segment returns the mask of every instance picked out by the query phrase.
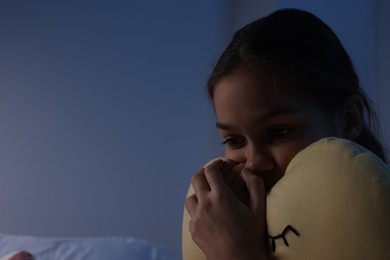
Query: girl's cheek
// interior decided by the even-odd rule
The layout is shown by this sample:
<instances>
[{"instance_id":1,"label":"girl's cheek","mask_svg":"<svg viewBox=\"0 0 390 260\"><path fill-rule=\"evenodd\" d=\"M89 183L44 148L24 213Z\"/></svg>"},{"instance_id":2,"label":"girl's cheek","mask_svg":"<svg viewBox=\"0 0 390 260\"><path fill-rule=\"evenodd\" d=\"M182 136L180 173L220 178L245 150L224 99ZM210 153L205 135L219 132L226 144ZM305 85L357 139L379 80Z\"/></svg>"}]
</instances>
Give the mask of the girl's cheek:
<instances>
[{"instance_id":1,"label":"girl's cheek","mask_svg":"<svg viewBox=\"0 0 390 260\"><path fill-rule=\"evenodd\" d=\"M277 168L282 170L283 174L287 168L287 167L291 161L295 156L302 148L301 145L297 144L292 144L292 145L281 147L275 151L274 152L274 156L276 163L278 167Z\"/></svg>"},{"instance_id":2,"label":"girl's cheek","mask_svg":"<svg viewBox=\"0 0 390 260\"><path fill-rule=\"evenodd\" d=\"M245 163L244 157L243 157L241 152L238 150L232 150L228 148L226 148L225 151L225 159L229 159L240 163Z\"/></svg>"}]
</instances>

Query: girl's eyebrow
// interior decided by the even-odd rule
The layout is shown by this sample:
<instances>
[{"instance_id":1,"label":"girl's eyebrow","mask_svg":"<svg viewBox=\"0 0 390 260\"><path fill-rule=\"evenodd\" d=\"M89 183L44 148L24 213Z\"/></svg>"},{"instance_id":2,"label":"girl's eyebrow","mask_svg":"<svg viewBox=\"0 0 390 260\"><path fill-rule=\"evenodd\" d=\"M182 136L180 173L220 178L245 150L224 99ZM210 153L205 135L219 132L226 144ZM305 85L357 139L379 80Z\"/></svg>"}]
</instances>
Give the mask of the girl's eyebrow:
<instances>
[{"instance_id":1,"label":"girl's eyebrow","mask_svg":"<svg viewBox=\"0 0 390 260\"><path fill-rule=\"evenodd\" d=\"M222 123L218 122L217 121L216 126L218 129L233 130L233 127L227 124Z\"/></svg>"},{"instance_id":2,"label":"girl's eyebrow","mask_svg":"<svg viewBox=\"0 0 390 260\"><path fill-rule=\"evenodd\" d=\"M273 110L272 110L263 114L259 116L258 120L260 121L264 121L267 120L272 117L278 116L282 114L295 114L300 112L300 110L296 108L290 107L284 107L280 108L277 109Z\"/></svg>"},{"instance_id":3,"label":"girl's eyebrow","mask_svg":"<svg viewBox=\"0 0 390 260\"><path fill-rule=\"evenodd\" d=\"M300 110L296 108L287 107L283 107L275 110L272 110L263 114L262 114L259 116L257 121L262 122L260 121L265 121L273 117L278 116L284 114L294 114L300 112ZM228 124L220 122L217 122L216 125L217 128L221 129L230 130L234 130L234 127Z\"/></svg>"}]
</instances>

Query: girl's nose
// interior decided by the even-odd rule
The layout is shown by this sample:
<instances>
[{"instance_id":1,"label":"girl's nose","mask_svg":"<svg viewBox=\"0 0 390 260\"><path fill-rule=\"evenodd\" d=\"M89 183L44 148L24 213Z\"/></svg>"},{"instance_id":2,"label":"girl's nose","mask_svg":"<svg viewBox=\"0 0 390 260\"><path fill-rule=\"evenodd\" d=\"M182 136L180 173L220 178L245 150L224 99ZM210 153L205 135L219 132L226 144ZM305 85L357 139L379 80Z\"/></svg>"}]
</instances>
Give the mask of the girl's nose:
<instances>
[{"instance_id":1,"label":"girl's nose","mask_svg":"<svg viewBox=\"0 0 390 260\"><path fill-rule=\"evenodd\" d=\"M273 171L274 167L274 165L272 157L270 153L265 150L267 149L259 149L249 148L246 154L245 163L245 168L246 168L259 175L262 176Z\"/></svg>"}]
</instances>

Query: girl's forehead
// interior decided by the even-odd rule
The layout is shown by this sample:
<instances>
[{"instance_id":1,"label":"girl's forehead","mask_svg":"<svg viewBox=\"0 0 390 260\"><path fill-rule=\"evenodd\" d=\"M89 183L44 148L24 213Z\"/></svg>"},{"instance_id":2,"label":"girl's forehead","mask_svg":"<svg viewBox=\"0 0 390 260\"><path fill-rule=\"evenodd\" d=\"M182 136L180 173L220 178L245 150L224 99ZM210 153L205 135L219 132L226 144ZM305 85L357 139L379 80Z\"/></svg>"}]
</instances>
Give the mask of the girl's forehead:
<instances>
[{"instance_id":1,"label":"girl's forehead","mask_svg":"<svg viewBox=\"0 0 390 260\"><path fill-rule=\"evenodd\" d=\"M250 99L262 97L271 98L281 98L285 96L292 96L291 91L286 87L278 83L273 74L267 70L260 68L254 68L246 66L241 66L230 73L222 77L215 86L214 91L214 99L218 98L218 96L226 98L229 97L233 98L241 96L245 96Z\"/></svg>"},{"instance_id":2,"label":"girl's forehead","mask_svg":"<svg viewBox=\"0 0 390 260\"><path fill-rule=\"evenodd\" d=\"M277 73L271 69L266 68L258 64L253 64L247 63L239 66L229 73L221 77L214 87L213 96L214 101L218 95L224 94L225 98L229 94L234 97L235 96L247 94L247 97L256 98L263 97L269 99L279 99L282 103L284 99L297 100L302 103L307 103L307 105L318 106L315 98L294 83L291 78L279 71Z\"/></svg>"},{"instance_id":3,"label":"girl's forehead","mask_svg":"<svg viewBox=\"0 0 390 260\"><path fill-rule=\"evenodd\" d=\"M322 110L320 106L315 101L311 99L305 94L297 93L293 87L283 84L283 80L276 80L271 72L265 69L241 67L221 78L219 82L215 86L213 100L215 110L218 115L234 113L237 114L239 109L243 113L251 113L255 111L259 113L287 108L305 111L309 110L313 111Z\"/></svg>"}]
</instances>

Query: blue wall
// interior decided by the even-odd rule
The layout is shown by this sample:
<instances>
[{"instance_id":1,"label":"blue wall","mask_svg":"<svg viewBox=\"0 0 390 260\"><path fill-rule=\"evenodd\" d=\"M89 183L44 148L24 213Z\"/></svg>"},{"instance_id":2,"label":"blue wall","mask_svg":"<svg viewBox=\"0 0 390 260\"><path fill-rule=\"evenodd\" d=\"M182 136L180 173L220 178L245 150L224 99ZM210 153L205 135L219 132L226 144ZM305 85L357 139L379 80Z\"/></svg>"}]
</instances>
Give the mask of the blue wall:
<instances>
[{"instance_id":1,"label":"blue wall","mask_svg":"<svg viewBox=\"0 0 390 260\"><path fill-rule=\"evenodd\" d=\"M220 154L219 141L216 137L212 111L204 90L205 80L210 69L230 34L225 28L227 8L222 1L98 1L0 1L0 206L0 233L64 236L121 235L138 237L166 245L178 255L180 251L181 219L185 196L191 175L208 159Z\"/></svg>"},{"instance_id":2,"label":"blue wall","mask_svg":"<svg viewBox=\"0 0 390 260\"><path fill-rule=\"evenodd\" d=\"M383 129L383 135L388 148L390 148L390 72L390 1L383 0L379 0L375 2L375 15L374 19L375 23L374 29L375 35L375 55L376 59L375 74L374 80L375 78L376 91L375 100L378 106L381 119L382 119Z\"/></svg>"}]
</instances>

